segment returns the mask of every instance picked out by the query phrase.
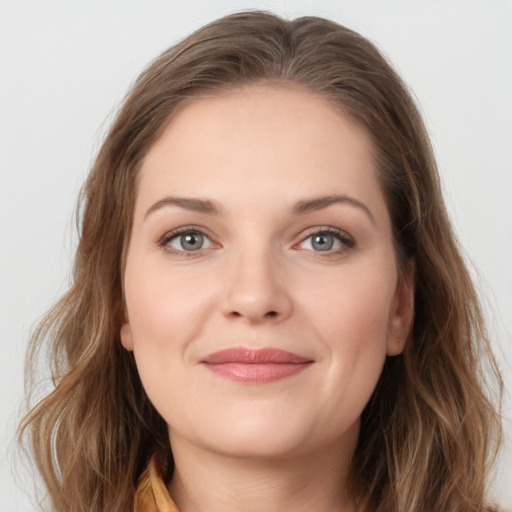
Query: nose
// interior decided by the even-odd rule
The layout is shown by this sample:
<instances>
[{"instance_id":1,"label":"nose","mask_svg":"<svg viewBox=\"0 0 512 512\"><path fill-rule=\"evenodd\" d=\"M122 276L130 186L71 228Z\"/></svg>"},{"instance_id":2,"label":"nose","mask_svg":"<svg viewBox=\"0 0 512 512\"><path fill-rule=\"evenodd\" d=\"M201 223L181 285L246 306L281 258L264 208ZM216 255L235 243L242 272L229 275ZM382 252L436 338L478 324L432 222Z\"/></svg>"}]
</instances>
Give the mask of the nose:
<instances>
[{"instance_id":1,"label":"nose","mask_svg":"<svg viewBox=\"0 0 512 512\"><path fill-rule=\"evenodd\" d=\"M227 318L244 320L251 324L268 323L278 323L289 317L293 308L289 289L287 285L285 272L283 266L279 264L276 258L269 254L256 253L246 250L244 254L240 254L229 263L231 268L227 273L225 284L225 293L222 307L223 313Z\"/></svg>"}]
</instances>

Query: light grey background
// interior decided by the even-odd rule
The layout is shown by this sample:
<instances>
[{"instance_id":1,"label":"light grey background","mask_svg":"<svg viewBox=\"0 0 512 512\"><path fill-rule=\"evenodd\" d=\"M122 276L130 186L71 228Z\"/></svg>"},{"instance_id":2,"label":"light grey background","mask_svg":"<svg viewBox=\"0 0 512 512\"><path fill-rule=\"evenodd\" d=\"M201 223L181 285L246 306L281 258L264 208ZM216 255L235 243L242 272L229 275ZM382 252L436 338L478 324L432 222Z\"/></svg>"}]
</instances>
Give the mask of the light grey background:
<instances>
[{"instance_id":1,"label":"light grey background","mask_svg":"<svg viewBox=\"0 0 512 512\"><path fill-rule=\"evenodd\" d=\"M509 393L512 388L512 25L512 0L349 0L210 1L118 0L102 1L0 0L0 509L5 512L31 511L32 477L22 466L14 473L15 446L14 437L23 390L22 365L27 338L37 319L66 288L76 238L72 216L76 197L113 112L139 71L162 50L208 21L239 9L260 8L290 16L313 14L328 17L357 30L374 41L389 56L414 91L430 130L443 177L447 201L458 233L470 259L483 296L487 300L494 341ZM512 409L510 395L505 396L504 410L506 438L491 493L501 504L512 508Z\"/></svg>"}]
</instances>

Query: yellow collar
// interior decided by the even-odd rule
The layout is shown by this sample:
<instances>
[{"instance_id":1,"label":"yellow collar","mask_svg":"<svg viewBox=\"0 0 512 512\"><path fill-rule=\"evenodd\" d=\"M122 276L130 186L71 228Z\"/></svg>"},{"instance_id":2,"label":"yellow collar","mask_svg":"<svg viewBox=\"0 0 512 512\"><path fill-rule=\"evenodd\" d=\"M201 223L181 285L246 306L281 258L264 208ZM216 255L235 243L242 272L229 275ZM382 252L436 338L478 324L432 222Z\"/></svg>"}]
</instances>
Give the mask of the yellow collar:
<instances>
[{"instance_id":1,"label":"yellow collar","mask_svg":"<svg viewBox=\"0 0 512 512\"><path fill-rule=\"evenodd\" d=\"M134 512L179 512L175 504L172 500L164 481L163 476L162 467L158 460L158 457L155 453L152 457L146 469L140 476L135 496Z\"/></svg>"}]
</instances>

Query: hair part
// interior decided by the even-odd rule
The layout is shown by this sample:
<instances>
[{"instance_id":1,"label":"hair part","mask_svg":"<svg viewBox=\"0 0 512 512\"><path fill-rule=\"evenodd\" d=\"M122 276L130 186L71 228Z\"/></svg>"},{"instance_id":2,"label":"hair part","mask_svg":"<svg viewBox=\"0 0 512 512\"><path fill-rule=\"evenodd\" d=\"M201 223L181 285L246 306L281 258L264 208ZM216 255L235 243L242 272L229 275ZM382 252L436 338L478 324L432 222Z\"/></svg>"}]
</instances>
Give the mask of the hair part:
<instances>
[{"instance_id":1,"label":"hair part","mask_svg":"<svg viewBox=\"0 0 512 512\"><path fill-rule=\"evenodd\" d=\"M414 325L402 356L388 357L379 383L362 416L360 436L351 471L350 488L356 503L368 502L374 512L417 511L480 512L491 509L485 506L485 477L500 430L499 416L482 389L482 367L486 360L499 386L501 382L489 345L481 309L446 213L433 154L421 117L404 84L373 44L358 34L331 21L313 17L285 20L263 11L233 14L207 25L161 55L142 73L126 98L100 150L81 195L80 238L73 270L73 286L45 317L32 337L26 370L28 380L39 362L49 355L54 389L29 412L20 428L20 436L26 436L48 490L53 509L58 512L125 511L131 508L137 479L152 453L159 450L171 455L166 424L150 403L140 382L132 354L123 349L118 336L123 316L123 268L130 237L138 174L144 157L180 108L198 97L223 93L247 86L298 87L327 99L365 129L371 137L378 176L391 216L397 261L402 278L407 278L406 268L414 265L415 295Z\"/></svg>"}]
</instances>

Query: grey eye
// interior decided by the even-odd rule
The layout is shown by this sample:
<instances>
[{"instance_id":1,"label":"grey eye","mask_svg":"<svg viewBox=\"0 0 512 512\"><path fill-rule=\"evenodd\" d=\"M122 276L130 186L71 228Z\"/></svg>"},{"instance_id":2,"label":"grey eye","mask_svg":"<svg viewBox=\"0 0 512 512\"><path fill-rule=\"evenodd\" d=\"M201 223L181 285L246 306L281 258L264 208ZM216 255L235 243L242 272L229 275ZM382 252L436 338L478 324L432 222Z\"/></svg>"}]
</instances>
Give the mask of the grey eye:
<instances>
[{"instance_id":1,"label":"grey eye","mask_svg":"<svg viewBox=\"0 0 512 512\"><path fill-rule=\"evenodd\" d=\"M334 236L329 234L322 233L311 236L311 246L313 250L320 251L328 251L332 249L336 240Z\"/></svg>"},{"instance_id":2,"label":"grey eye","mask_svg":"<svg viewBox=\"0 0 512 512\"><path fill-rule=\"evenodd\" d=\"M322 231L320 230L308 236L299 244L299 248L315 252L339 252L354 245L354 240L342 232L338 232Z\"/></svg>"},{"instance_id":3,"label":"grey eye","mask_svg":"<svg viewBox=\"0 0 512 512\"><path fill-rule=\"evenodd\" d=\"M196 231L189 231L179 235L174 238L169 242L169 246L178 251L185 251L189 252L196 251L210 247L211 243L209 239L201 233Z\"/></svg>"}]
</instances>

